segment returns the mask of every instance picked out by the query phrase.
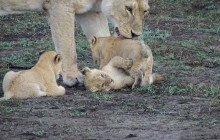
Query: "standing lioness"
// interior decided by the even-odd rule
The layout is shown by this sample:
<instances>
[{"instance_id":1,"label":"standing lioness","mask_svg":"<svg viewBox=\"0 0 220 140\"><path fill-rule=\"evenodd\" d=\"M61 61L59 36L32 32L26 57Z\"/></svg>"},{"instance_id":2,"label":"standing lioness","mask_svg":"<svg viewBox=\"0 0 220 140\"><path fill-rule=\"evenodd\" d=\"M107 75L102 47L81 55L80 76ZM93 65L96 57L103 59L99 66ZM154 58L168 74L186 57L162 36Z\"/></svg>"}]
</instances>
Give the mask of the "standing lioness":
<instances>
[{"instance_id":1,"label":"standing lioness","mask_svg":"<svg viewBox=\"0 0 220 140\"><path fill-rule=\"evenodd\" d=\"M149 14L149 9L148 0L0 0L0 15L14 14L18 14L27 11L41 11L45 10L49 16L49 22L51 29L52 37L55 45L56 51L62 55L63 59L63 72L62 76L65 84L70 86L74 85L78 83L83 83L83 76L79 71L77 65L77 57L75 45L75 40L74 29L75 19L80 24L87 38L91 37L92 34L98 37L105 37L110 35L107 18L112 22L114 26L117 30L118 36L126 38L131 38L136 37L142 34L143 20L145 15Z\"/></svg>"},{"instance_id":2,"label":"standing lioness","mask_svg":"<svg viewBox=\"0 0 220 140\"><path fill-rule=\"evenodd\" d=\"M38 97L43 96L60 96L65 94L65 90L62 86L58 86L56 82L56 78L57 80L62 71L62 59L61 55L53 51L49 51L51 52L46 52L41 55L38 62L37 63L34 67L29 70L25 70L17 72L9 71L5 76L3 80L3 87L4 97L0 99L0 100L4 100L12 98L22 99Z\"/></svg>"}]
</instances>

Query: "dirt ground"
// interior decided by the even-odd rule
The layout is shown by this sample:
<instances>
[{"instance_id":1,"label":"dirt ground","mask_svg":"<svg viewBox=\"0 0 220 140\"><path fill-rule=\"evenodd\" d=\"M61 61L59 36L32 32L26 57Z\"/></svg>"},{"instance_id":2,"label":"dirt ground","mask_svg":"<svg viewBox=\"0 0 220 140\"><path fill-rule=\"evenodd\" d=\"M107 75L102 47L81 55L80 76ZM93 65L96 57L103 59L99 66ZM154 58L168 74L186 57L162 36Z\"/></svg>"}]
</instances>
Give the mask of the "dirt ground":
<instances>
[{"instance_id":1,"label":"dirt ground","mask_svg":"<svg viewBox=\"0 0 220 140\"><path fill-rule=\"evenodd\" d=\"M220 34L219 19L213 20L207 19L201 20L189 18L189 16L177 17L178 13L174 14L175 10L167 5L166 11L158 10L162 6L153 0L151 3L152 10L150 15L145 22L145 25L148 29L144 31L143 36L145 43L149 44L154 54L155 60L154 71L167 74L167 81L144 88L140 88L132 91L130 88L107 92L108 93L92 93L88 91L83 87L66 87L66 95L59 97L44 97L35 99L19 100L11 100L0 102L0 139L91 139L104 139L171 140L203 140L220 139L220 99L218 96L220 92ZM22 21L28 21L33 18L31 13L24 15L10 15L0 19L0 58L2 58L0 64L0 71L1 85L4 74L10 70L22 70L19 66L23 68L32 66L37 60L31 57L23 60L23 54L27 55L36 56L28 47L32 45L32 40L51 39L50 31L46 21L46 17L45 13L35 13L34 22L24 30ZM90 50L84 48L79 56L78 59L79 68L86 66L95 67L92 63ZM192 4L193 9L184 12L191 15L195 9L200 10L204 10L204 5L194 5ZM50 49L50 42L43 41L43 49ZM77 26L76 35L81 36L81 31ZM30 39L27 44L19 39ZM0 88L0 96L3 96L2 86ZM82 39L82 42L78 41L77 44L87 41ZM62 79L57 82L62 85ZM42 44L39 40L37 43Z\"/></svg>"}]
</instances>

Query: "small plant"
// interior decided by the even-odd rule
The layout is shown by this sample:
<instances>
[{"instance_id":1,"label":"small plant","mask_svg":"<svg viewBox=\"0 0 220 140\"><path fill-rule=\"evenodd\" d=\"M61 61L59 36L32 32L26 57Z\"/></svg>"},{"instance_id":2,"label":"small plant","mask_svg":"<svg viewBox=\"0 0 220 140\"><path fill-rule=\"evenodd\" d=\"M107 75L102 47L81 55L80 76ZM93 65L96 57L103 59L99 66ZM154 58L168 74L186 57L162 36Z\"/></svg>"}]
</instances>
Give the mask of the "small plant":
<instances>
[{"instance_id":1,"label":"small plant","mask_svg":"<svg viewBox=\"0 0 220 140\"><path fill-rule=\"evenodd\" d=\"M38 136L42 136L47 133L43 130L38 130L40 131L36 131L32 133Z\"/></svg>"},{"instance_id":2,"label":"small plant","mask_svg":"<svg viewBox=\"0 0 220 140\"><path fill-rule=\"evenodd\" d=\"M204 89L204 93L205 91L204 96L208 97L207 96L215 97L213 96L216 96L218 93L219 95L220 87L216 87L212 85L211 85L209 89Z\"/></svg>"},{"instance_id":3,"label":"small plant","mask_svg":"<svg viewBox=\"0 0 220 140\"><path fill-rule=\"evenodd\" d=\"M219 99L213 98L215 99L213 99L209 102L210 106L210 107L214 107L218 106L220 102Z\"/></svg>"},{"instance_id":4,"label":"small plant","mask_svg":"<svg viewBox=\"0 0 220 140\"><path fill-rule=\"evenodd\" d=\"M85 109L86 107L86 105L84 104L82 105L81 106L80 104L79 109Z\"/></svg>"},{"instance_id":5,"label":"small plant","mask_svg":"<svg viewBox=\"0 0 220 140\"><path fill-rule=\"evenodd\" d=\"M68 128L64 131L67 133L72 133L73 132L72 128Z\"/></svg>"},{"instance_id":6,"label":"small plant","mask_svg":"<svg viewBox=\"0 0 220 140\"><path fill-rule=\"evenodd\" d=\"M101 98L100 97L97 93L93 93L92 95L95 99L100 100Z\"/></svg>"},{"instance_id":7,"label":"small plant","mask_svg":"<svg viewBox=\"0 0 220 140\"><path fill-rule=\"evenodd\" d=\"M152 105L148 105L147 108L147 110L152 111L154 111L154 107Z\"/></svg>"},{"instance_id":8,"label":"small plant","mask_svg":"<svg viewBox=\"0 0 220 140\"><path fill-rule=\"evenodd\" d=\"M198 119L199 116L196 114L191 114L190 117L191 115L192 119Z\"/></svg>"}]
</instances>

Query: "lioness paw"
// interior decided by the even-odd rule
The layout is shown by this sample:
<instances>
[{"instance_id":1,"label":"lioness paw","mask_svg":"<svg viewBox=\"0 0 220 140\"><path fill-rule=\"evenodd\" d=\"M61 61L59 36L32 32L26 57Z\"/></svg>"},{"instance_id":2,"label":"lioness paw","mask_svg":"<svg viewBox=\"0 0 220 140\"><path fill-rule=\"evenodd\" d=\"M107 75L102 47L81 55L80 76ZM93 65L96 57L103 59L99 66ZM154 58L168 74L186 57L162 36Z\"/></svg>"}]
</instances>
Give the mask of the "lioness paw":
<instances>
[{"instance_id":1,"label":"lioness paw","mask_svg":"<svg viewBox=\"0 0 220 140\"><path fill-rule=\"evenodd\" d=\"M70 87L73 86L82 86L84 82L84 76L81 74L80 74L76 76L64 75L63 76L63 80L66 85Z\"/></svg>"}]
</instances>

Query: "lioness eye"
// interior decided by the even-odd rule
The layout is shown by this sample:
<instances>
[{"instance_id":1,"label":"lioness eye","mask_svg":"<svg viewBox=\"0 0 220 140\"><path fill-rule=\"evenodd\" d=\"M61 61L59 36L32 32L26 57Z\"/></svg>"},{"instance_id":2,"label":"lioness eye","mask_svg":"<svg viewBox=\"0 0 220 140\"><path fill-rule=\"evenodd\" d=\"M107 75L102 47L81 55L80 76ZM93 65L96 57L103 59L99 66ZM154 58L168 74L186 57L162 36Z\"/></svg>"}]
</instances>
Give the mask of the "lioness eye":
<instances>
[{"instance_id":1,"label":"lioness eye","mask_svg":"<svg viewBox=\"0 0 220 140\"><path fill-rule=\"evenodd\" d=\"M132 8L127 6L126 5L126 10L130 12L132 15L133 13Z\"/></svg>"},{"instance_id":2,"label":"lioness eye","mask_svg":"<svg viewBox=\"0 0 220 140\"><path fill-rule=\"evenodd\" d=\"M99 75L103 78L104 78L104 75L102 74Z\"/></svg>"}]
</instances>

